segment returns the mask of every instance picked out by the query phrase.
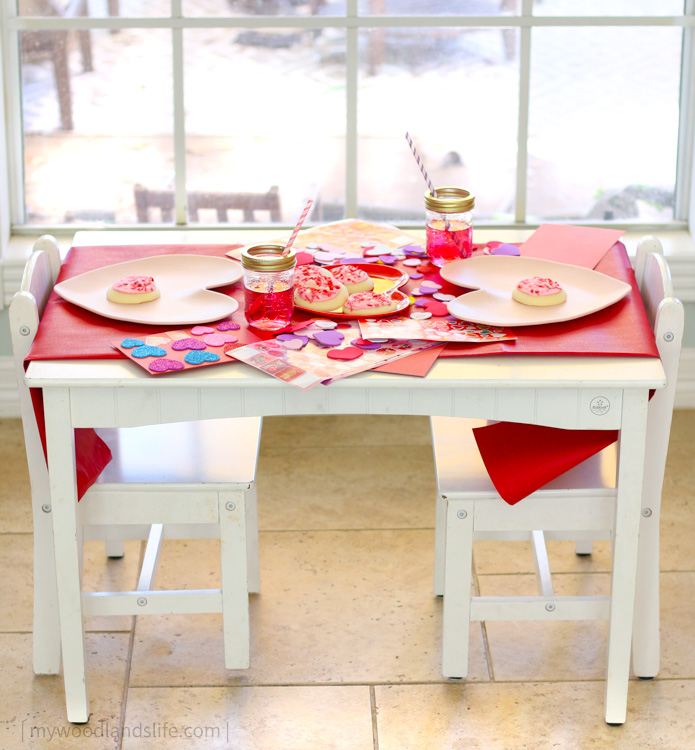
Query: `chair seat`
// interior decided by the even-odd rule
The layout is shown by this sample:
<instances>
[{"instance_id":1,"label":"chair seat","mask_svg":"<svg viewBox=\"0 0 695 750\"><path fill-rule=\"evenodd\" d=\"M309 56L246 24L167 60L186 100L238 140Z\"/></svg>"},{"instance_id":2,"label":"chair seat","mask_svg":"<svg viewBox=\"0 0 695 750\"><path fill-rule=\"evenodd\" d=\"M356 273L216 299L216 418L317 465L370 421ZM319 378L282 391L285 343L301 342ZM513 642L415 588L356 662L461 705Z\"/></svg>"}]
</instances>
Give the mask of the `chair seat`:
<instances>
[{"instance_id":1,"label":"chair seat","mask_svg":"<svg viewBox=\"0 0 695 750\"><path fill-rule=\"evenodd\" d=\"M433 442L436 459L439 490L444 495L456 493L474 493L483 498L487 492L492 498L498 495L482 460L472 430L489 424L484 420L449 417L433 417L431 421ZM574 489L603 491L615 489L617 446L612 445L557 477L543 487L543 491L565 491Z\"/></svg>"},{"instance_id":2,"label":"chair seat","mask_svg":"<svg viewBox=\"0 0 695 750\"><path fill-rule=\"evenodd\" d=\"M251 484L254 480L261 425L261 418L245 418L209 420L113 429L98 429L98 433L112 451L113 459L98 478L95 489L103 489L110 484L160 484L187 485L241 483Z\"/></svg>"}]
</instances>

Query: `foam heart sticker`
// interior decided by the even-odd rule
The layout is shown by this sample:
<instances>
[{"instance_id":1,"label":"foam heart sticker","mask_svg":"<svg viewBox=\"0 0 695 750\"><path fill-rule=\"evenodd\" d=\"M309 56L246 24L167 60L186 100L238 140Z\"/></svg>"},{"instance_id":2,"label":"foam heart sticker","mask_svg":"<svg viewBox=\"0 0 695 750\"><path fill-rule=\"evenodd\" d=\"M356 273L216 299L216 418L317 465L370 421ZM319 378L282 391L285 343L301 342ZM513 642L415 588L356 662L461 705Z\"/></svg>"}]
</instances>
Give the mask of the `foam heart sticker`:
<instances>
[{"instance_id":1,"label":"foam heart sticker","mask_svg":"<svg viewBox=\"0 0 695 750\"><path fill-rule=\"evenodd\" d=\"M294 340L282 341L282 345L285 349L292 350L299 350L303 348L305 344L304 345L300 339L296 339Z\"/></svg>"},{"instance_id":2,"label":"foam heart sticker","mask_svg":"<svg viewBox=\"0 0 695 750\"><path fill-rule=\"evenodd\" d=\"M297 265L307 265L313 263L314 258L312 253L301 251L302 252L297 252L295 257Z\"/></svg>"},{"instance_id":3,"label":"foam heart sticker","mask_svg":"<svg viewBox=\"0 0 695 750\"><path fill-rule=\"evenodd\" d=\"M203 342L209 346L217 347L223 345L226 343L232 343L238 341L237 337L230 334L218 333L211 333L203 337Z\"/></svg>"},{"instance_id":4,"label":"foam heart sticker","mask_svg":"<svg viewBox=\"0 0 695 750\"><path fill-rule=\"evenodd\" d=\"M147 336L145 342L147 344L153 346L162 345L166 345L170 343L170 339L164 336Z\"/></svg>"},{"instance_id":5,"label":"foam heart sticker","mask_svg":"<svg viewBox=\"0 0 695 750\"><path fill-rule=\"evenodd\" d=\"M189 338L189 334L182 330L173 331L168 334L172 340L183 340L181 339Z\"/></svg>"},{"instance_id":6,"label":"foam heart sticker","mask_svg":"<svg viewBox=\"0 0 695 750\"><path fill-rule=\"evenodd\" d=\"M330 347L335 347L340 345L344 339L344 335L336 330L326 330L320 331L314 333L313 337L316 342L323 346Z\"/></svg>"},{"instance_id":7,"label":"foam heart sticker","mask_svg":"<svg viewBox=\"0 0 695 750\"><path fill-rule=\"evenodd\" d=\"M147 357L161 357L166 354L166 350L153 346L144 345L136 347L132 350L131 355L136 358L143 359Z\"/></svg>"},{"instance_id":8,"label":"foam heart sticker","mask_svg":"<svg viewBox=\"0 0 695 750\"><path fill-rule=\"evenodd\" d=\"M398 259L397 257L391 254L386 255L380 255L379 260L383 263L387 265L393 265Z\"/></svg>"},{"instance_id":9,"label":"foam heart sticker","mask_svg":"<svg viewBox=\"0 0 695 750\"><path fill-rule=\"evenodd\" d=\"M427 299L423 306L426 311L432 313L433 316L438 317L443 317L448 315L449 313L447 305L443 303L433 299Z\"/></svg>"},{"instance_id":10,"label":"foam heart sticker","mask_svg":"<svg viewBox=\"0 0 695 750\"><path fill-rule=\"evenodd\" d=\"M406 245L400 249L408 256L414 256L425 257L426 253L425 249L421 246L417 245Z\"/></svg>"},{"instance_id":11,"label":"foam heart sticker","mask_svg":"<svg viewBox=\"0 0 695 750\"><path fill-rule=\"evenodd\" d=\"M303 348L309 342L309 337L291 334L281 334L276 336L276 340L280 341L285 348L296 350Z\"/></svg>"},{"instance_id":12,"label":"foam heart sticker","mask_svg":"<svg viewBox=\"0 0 695 750\"><path fill-rule=\"evenodd\" d=\"M195 326L190 330L191 334L196 335L200 335L204 334L213 333L215 329L208 326L198 325L200 326Z\"/></svg>"},{"instance_id":13,"label":"foam heart sticker","mask_svg":"<svg viewBox=\"0 0 695 750\"><path fill-rule=\"evenodd\" d=\"M192 351L185 354L184 360L189 364L195 365L202 364L206 362L215 362L220 360L219 355L211 352L203 351Z\"/></svg>"},{"instance_id":14,"label":"foam heart sticker","mask_svg":"<svg viewBox=\"0 0 695 750\"><path fill-rule=\"evenodd\" d=\"M200 340L188 337L173 342L171 346L172 350L182 351L187 349L198 350L202 350L206 348L205 344Z\"/></svg>"},{"instance_id":15,"label":"foam heart sticker","mask_svg":"<svg viewBox=\"0 0 695 750\"><path fill-rule=\"evenodd\" d=\"M331 359L342 360L352 360L363 356L364 352L360 349L356 347L349 346L342 349L332 349L328 351L326 356Z\"/></svg>"},{"instance_id":16,"label":"foam heart sticker","mask_svg":"<svg viewBox=\"0 0 695 750\"><path fill-rule=\"evenodd\" d=\"M162 359L156 359L149 363L148 369L154 372L158 372L175 371L184 369L184 364L176 360L164 358Z\"/></svg>"},{"instance_id":17,"label":"foam heart sticker","mask_svg":"<svg viewBox=\"0 0 695 750\"><path fill-rule=\"evenodd\" d=\"M139 339L131 338L127 338L121 341L121 346L124 348L132 348L142 346L145 342Z\"/></svg>"},{"instance_id":18,"label":"foam heart sticker","mask_svg":"<svg viewBox=\"0 0 695 750\"><path fill-rule=\"evenodd\" d=\"M219 331L236 330L240 330L240 325L233 321L221 321L217 326L217 330Z\"/></svg>"}]
</instances>

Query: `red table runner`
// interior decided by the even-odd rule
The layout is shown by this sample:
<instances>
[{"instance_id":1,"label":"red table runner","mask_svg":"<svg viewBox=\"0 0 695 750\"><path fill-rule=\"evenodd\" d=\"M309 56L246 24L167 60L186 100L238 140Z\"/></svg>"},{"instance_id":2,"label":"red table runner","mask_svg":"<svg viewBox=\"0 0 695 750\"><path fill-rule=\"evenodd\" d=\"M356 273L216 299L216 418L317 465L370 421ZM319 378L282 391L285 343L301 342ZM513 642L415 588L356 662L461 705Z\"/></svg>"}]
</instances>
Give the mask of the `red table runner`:
<instances>
[{"instance_id":1,"label":"red table runner","mask_svg":"<svg viewBox=\"0 0 695 750\"><path fill-rule=\"evenodd\" d=\"M632 285L631 293L614 305L578 320L516 329L516 340L484 344L447 344L439 356L474 356L511 353L526 354L658 356L655 342L624 245L616 242L595 269ZM499 423L476 431L476 440L493 482L505 501L514 503L617 439L616 431L572 431L506 423ZM156 327L120 321L112 321L67 302L53 292L49 300L28 360L65 359L114 359L123 357L109 342L125 335L148 335L169 330L171 326ZM101 267L134 259L165 254L193 254L222 256L238 245L142 245L71 248L62 266L58 282ZM76 430L76 450L80 498L111 458L108 449L94 433ZM246 327L243 311L243 288L238 284L216 290L236 298L241 307L230 317L242 325L236 335L244 344L272 335L252 332ZM536 456L544 456L543 466L522 456L519 471L509 471L510 451L504 446L528 446ZM461 289L442 280L437 272L424 275L442 285L441 292L460 295ZM403 290L408 292L420 285L420 280L408 282ZM39 394L34 394L38 416L43 412ZM315 316L296 310L296 320ZM539 470L529 471L528 467L535 465Z\"/></svg>"}]
</instances>

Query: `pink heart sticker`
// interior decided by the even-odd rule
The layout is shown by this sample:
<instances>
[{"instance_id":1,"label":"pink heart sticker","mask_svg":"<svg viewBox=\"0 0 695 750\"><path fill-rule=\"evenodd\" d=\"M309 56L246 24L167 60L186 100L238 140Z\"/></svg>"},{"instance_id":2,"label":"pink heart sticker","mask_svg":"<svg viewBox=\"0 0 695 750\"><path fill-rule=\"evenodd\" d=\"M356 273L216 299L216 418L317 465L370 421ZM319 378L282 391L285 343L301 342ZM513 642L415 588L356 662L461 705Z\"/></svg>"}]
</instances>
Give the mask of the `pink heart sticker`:
<instances>
[{"instance_id":1,"label":"pink heart sticker","mask_svg":"<svg viewBox=\"0 0 695 750\"><path fill-rule=\"evenodd\" d=\"M206 326L198 325L191 328L191 334L196 335L209 334L214 333L214 329L210 327Z\"/></svg>"},{"instance_id":2,"label":"pink heart sticker","mask_svg":"<svg viewBox=\"0 0 695 750\"><path fill-rule=\"evenodd\" d=\"M210 333L203 338L203 340L207 345L215 347L221 346L226 343L233 343L239 340L237 337L230 334L220 333Z\"/></svg>"},{"instance_id":3,"label":"pink heart sticker","mask_svg":"<svg viewBox=\"0 0 695 750\"><path fill-rule=\"evenodd\" d=\"M342 349L332 349L327 352L327 357L332 359L343 360L352 360L361 357L364 353L360 348L349 346Z\"/></svg>"}]
</instances>

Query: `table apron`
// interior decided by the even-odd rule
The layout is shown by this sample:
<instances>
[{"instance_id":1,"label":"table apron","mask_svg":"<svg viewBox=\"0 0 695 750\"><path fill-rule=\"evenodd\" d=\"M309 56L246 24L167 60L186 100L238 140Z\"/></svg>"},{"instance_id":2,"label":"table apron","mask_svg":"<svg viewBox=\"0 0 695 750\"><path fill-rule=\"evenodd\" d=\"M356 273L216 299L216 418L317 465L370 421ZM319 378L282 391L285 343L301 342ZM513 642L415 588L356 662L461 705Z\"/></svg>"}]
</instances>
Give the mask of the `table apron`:
<instances>
[{"instance_id":1,"label":"table apron","mask_svg":"<svg viewBox=\"0 0 695 750\"><path fill-rule=\"evenodd\" d=\"M277 389L258 388L144 387L69 387L71 422L76 427L124 427L205 419L252 416L343 414L364 414L454 416L534 424L571 429L620 429L623 393L620 388L534 388L521 385L517 388L452 388L437 386L425 389L420 383L416 388L381 389L317 387L308 391L291 388Z\"/></svg>"}]
</instances>

